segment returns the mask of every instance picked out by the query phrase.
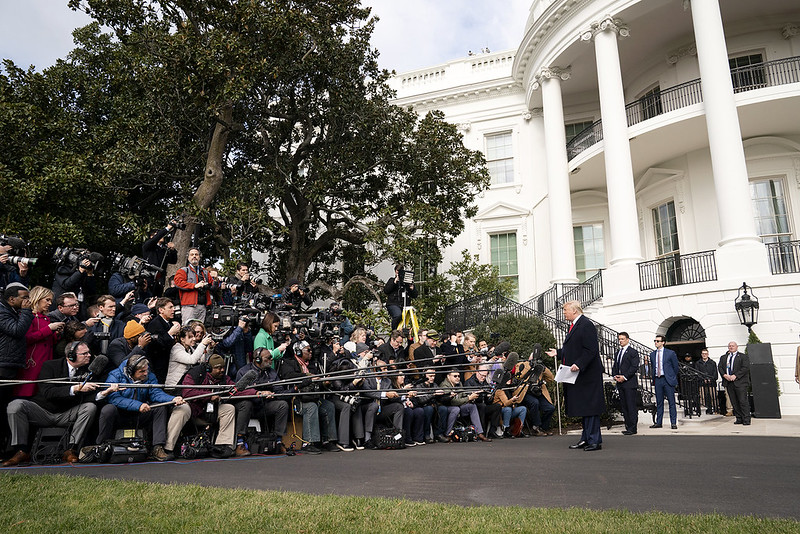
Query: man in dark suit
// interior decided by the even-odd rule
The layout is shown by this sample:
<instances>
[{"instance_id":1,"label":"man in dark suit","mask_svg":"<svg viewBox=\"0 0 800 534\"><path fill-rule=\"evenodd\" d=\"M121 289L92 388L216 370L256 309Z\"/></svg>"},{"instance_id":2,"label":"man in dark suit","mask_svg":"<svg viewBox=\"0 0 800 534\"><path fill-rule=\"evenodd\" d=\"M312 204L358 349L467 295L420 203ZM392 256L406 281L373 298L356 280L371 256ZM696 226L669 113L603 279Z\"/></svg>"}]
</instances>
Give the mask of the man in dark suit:
<instances>
[{"instance_id":1,"label":"man in dark suit","mask_svg":"<svg viewBox=\"0 0 800 534\"><path fill-rule=\"evenodd\" d=\"M180 324L174 321L174 306L171 300L165 296L157 300L156 305L157 314L147 325L146 330L151 336L151 342L146 348L147 357L151 363L153 372L160 384L165 382L168 369L171 348L176 342L174 337L180 330Z\"/></svg>"},{"instance_id":2,"label":"man in dark suit","mask_svg":"<svg viewBox=\"0 0 800 534\"><path fill-rule=\"evenodd\" d=\"M675 352L665 347L666 338L662 335L656 335L654 341L656 348L650 355L650 366L656 394L656 422L649 428L661 428L663 417L663 402L666 395L669 405L669 413L672 430L677 430L677 412L675 396L675 388L678 382L679 363Z\"/></svg>"},{"instance_id":3,"label":"man in dark suit","mask_svg":"<svg viewBox=\"0 0 800 534\"><path fill-rule=\"evenodd\" d=\"M9 404L7 412L12 434L12 445L17 451L14 456L2 465L9 468L30 461L29 427L33 425L41 427L52 426L70 428L70 435L66 450L62 457L63 462L74 463L78 461L77 452L98 409L94 403L97 398L103 398L118 388L112 386L96 396L97 384L83 381L91 355L88 345L80 340L67 345L66 357L44 362L38 379L49 380L60 379L61 383L45 382L40 384L39 393L32 400L18 399Z\"/></svg>"},{"instance_id":4,"label":"man in dark suit","mask_svg":"<svg viewBox=\"0 0 800 534\"><path fill-rule=\"evenodd\" d=\"M600 415L605 411L605 400L602 375L603 367L600 357L596 327L589 319L582 315L582 310L579 301L569 301L563 305L564 317L572 323L560 350L551 349L546 352L550 357L558 357L563 365L570 366L571 371L579 373L574 384L564 383L566 414L571 417L582 417L582 425L583 429L580 441L574 445L570 445L570 449L582 449L586 451L601 450L602 437L600 430Z\"/></svg>"},{"instance_id":5,"label":"man in dark suit","mask_svg":"<svg viewBox=\"0 0 800 534\"><path fill-rule=\"evenodd\" d=\"M616 384L620 399L621 409L624 418L626 430L621 433L625 435L632 435L637 433L638 417L637 403L638 391L638 380L637 376L639 365L639 356L638 351L629 345L629 336L627 332L620 332L617 337L621 348L616 355L612 369L612 374Z\"/></svg>"},{"instance_id":6,"label":"man in dark suit","mask_svg":"<svg viewBox=\"0 0 800 534\"><path fill-rule=\"evenodd\" d=\"M749 358L746 354L738 353L738 344L732 341L728 345L728 352L721 356L718 366L719 373L722 377L724 386L730 399L736 419L734 424L750 425L751 419L747 389L750 384Z\"/></svg>"}]
</instances>

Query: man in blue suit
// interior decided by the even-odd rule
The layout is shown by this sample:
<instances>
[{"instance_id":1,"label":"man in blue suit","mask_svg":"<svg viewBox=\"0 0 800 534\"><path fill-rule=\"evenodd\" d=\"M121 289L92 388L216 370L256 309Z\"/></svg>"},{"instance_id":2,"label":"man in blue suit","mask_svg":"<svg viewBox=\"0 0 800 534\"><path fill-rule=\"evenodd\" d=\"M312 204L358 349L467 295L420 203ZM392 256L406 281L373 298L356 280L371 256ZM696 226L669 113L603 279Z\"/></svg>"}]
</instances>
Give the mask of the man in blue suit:
<instances>
[{"instance_id":1,"label":"man in blue suit","mask_svg":"<svg viewBox=\"0 0 800 534\"><path fill-rule=\"evenodd\" d=\"M656 422L649 428L661 428L663 417L663 402L666 395L669 405L669 410L671 429L677 430L677 412L675 396L675 388L678 382L679 365L676 353L670 349L664 347L666 340L663 335L656 335L654 341L656 349L650 353L651 375L654 382L656 398Z\"/></svg>"},{"instance_id":2,"label":"man in blue suit","mask_svg":"<svg viewBox=\"0 0 800 534\"><path fill-rule=\"evenodd\" d=\"M622 435L633 435L637 433L638 417L637 399L639 395L638 390L639 355L636 349L629 345L629 336L627 332L619 332L618 337L620 348L615 357L612 367L612 375L615 380L620 399L621 409L624 418L626 430L622 431Z\"/></svg>"},{"instance_id":3,"label":"man in blue suit","mask_svg":"<svg viewBox=\"0 0 800 534\"><path fill-rule=\"evenodd\" d=\"M579 301L569 301L563 305L564 317L571 322L569 331L562 344L562 350L549 349L546 353L552 357L558 357L563 365L569 366L573 372L579 373L574 384L564 384L566 414L571 417L581 417L583 431L579 442L568 447L572 449L582 449L586 451L602 450L602 438L600 430L600 416L605 410L605 398L603 386L603 364L600 358L597 332L593 322L583 315Z\"/></svg>"}]
</instances>

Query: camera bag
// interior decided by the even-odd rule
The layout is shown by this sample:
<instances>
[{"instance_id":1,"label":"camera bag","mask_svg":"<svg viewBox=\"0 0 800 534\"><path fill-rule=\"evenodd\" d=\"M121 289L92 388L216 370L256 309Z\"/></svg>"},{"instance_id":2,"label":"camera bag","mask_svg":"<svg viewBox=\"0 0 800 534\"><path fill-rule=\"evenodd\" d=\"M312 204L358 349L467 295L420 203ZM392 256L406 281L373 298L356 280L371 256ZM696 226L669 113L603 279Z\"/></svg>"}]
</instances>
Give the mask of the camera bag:
<instances>
[{"instance_id":1,"label":"camera bag","mask_svg":"<svg viewBox=\"0 0 800 534\"><path fill-rule=\"evenodd\" d=\"M373 434L373 442L377 449L401 449L405 448L405 437L404 430L393 427L386 427L378 426Z\"/></svg>"}]
</instances>

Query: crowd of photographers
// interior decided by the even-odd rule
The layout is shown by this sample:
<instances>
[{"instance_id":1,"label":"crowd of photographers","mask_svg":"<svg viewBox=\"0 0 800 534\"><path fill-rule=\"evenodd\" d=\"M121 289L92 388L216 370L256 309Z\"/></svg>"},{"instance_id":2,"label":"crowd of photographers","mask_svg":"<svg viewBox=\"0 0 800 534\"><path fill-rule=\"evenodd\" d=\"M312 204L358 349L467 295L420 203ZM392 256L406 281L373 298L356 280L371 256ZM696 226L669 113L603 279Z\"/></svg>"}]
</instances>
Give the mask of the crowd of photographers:
<instances>
[{"instance_id":1,"label":"crowd of photographers","mask_svg":"<svg viewBox=\"0 0 800 534\"><path fill-rule=\"evenodd\" d=\"M535 360L519 362L506 342L490 347L470 334L421 331L417 339L408 331L393 330L386 340L350 323L337 303L310 314L311 297L297 280L288 280L282 294L265 294L263 287L250 277L248 265L239 263L230 278L202 265L200 250L190 249L186 266L165 280L165 265L177 263L177 252L168 238L181 221L175 221L155 232L143 245L141 258L114 254L107 292L101 292L97 274L105 257L79 249L57 249L54 258L57 265L51 288L30 285L30 259L16 255L21 243L0 235L0 400L2 425L0 439L6 467L30 462L35 428L66 427L64 462L78 462L80 451L120 438L120 429L146 430L151 458L164 462L186 452L184 444L213 426L215 436L206 453L219 458L250 455L253 442L252 420L259 421L259 437L272 436L271 452L293 454L282 444L284 435L302 435L303 452L314 454L374 448L413 446L442 442L548 435L553 408L545 383L553 374Z\"/></svg>"}]
</instances>

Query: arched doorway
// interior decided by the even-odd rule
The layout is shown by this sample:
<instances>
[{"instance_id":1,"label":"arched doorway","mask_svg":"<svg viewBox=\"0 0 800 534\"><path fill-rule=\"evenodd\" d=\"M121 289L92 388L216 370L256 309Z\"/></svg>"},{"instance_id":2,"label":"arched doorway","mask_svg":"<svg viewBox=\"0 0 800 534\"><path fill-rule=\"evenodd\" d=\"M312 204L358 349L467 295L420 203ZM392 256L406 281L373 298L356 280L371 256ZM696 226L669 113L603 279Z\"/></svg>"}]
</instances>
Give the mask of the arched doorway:
<instances>
[{"instance_id":1,"label":"arched doorway","mask_svg":"<svg viewBox=\"0 0 800 534\"><path fill-rule=\"evenodd\" d=\"M683 318L675 321L668 329L665 335L666 339L666 346L675 351L678 355L679 361L688 363L699 359L702 349L706 347L705 341L706 337L704 329L697 321L691 318Z\"/></svg>"}]
</instances>

